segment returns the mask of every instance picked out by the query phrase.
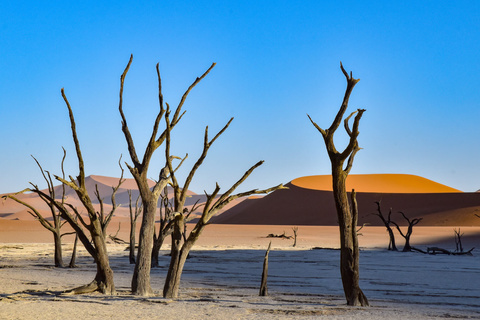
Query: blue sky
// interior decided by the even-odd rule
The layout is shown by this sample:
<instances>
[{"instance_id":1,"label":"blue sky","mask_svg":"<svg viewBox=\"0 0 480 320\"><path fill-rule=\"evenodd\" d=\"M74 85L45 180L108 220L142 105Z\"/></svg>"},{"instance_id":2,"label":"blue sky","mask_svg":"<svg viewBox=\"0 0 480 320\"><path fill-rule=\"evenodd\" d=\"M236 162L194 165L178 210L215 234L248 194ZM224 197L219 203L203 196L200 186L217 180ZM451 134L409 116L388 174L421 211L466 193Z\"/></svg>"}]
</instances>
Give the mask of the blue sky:
<instances>
[{"instance_id":1,"label":"blue sky","mask_svg":"<svg viewBox=\"0 0 480 320\"><path fill-rule=\"evenodd\" d=\"M307 112L322 128L329 126L343 98L346 82L339 66L339 61L360 80L352 95L349 112L359 108L367 109L361 121L359 142L363 150L358 153L351 173L405 173L419 175L464 191L475 191L480 188L480 92L477 87L480 70L480 1L184 1L43 1L9 1L2 4L0 11L0 193L17 191L27 186L29 181L44 186L40 173L30 155L34 155L48 171L59 173L63 145L69 155L64 169L72 176L78 172L67 112L59 90L64 87L76 117L78 133L86 164L86 174L119 176L118 157L130 162L118 112L119 78L131 54L135 57L125 83L124 108L138 151L142 153L158 109L155 65L159 61L165 100L175 107L186 88L214 62L218 65L192 92L185 106L187 113L173 134L173 152L179 155L190 154L183 173L192 165L202 148L204 127L208 125L212 134L223 127L230 117L236 117L229 129L214 145L191 187L194 192L212 191L217 180L224 191L258 160L265 160L264 165L257 169L241 189L264 188L302 176L330 173L330 165L321 136L309 122ZM155 178L163 161L163 147L152 164L149 176ZM345 136L338 134L338 146L345 145Z\"/></svg>"}]
</instances>

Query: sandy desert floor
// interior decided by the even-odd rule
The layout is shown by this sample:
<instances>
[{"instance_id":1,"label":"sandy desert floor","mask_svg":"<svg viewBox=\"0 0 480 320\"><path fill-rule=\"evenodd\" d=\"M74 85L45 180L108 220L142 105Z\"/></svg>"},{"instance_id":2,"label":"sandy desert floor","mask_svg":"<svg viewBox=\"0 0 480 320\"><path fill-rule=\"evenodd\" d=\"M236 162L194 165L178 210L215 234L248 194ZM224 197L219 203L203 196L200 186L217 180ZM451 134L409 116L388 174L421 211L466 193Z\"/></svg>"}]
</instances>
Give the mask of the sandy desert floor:
<instances>
[{"instance_id":1,"label":"sandy desert floor","mask_svg":"<svg viewBox=\"0 0 480 320\"><path fill-rule=\"evenodd\" d=\"M330 249L338 247L338 227L299 227L297 248L292 248L293 240L269 239L265 236L270 233L292 235L291 226L252 226L210 225L187 262L183 276L179 300L164 299L160 296L169 261L167 256L162 256L159 268L152 269L152 285L158 296L143 298L132 296L128 290L134 266L128 264L128 253L125 245L110 244L109 249L118 295L109 297L98 294L71 296L61 295L62 291L91 282L95 273L95 266L85 251L81 251L76 269L53 268L53 245L49 243L49 232L39 229L37 234L28 228L14 229L3 221L0 225L0 319L64 319L73 316L84 319L106 318L110 319L293 319L397 319L480 318L480 287L477 282L480 271L480 255L467 256L429 255L385 251L387 236L383 227L366 227L361 230L361 286L373 306L366 308L354 308L345 306L338 267L339 251ZM423 249L436 244L452 251L455 247L452 227L419 227L414 230L413 244ZM268 286L269 297L259 297L258 292L265 250L270 240L273 248L270 254ZM480 247L480 227L463 228L465 248ZM72 245L67 242L64 246L66 261ZM404 241L397 239L400 249ZM161 253L168 253L168 244Z\"/></svg>"}]
</instances>

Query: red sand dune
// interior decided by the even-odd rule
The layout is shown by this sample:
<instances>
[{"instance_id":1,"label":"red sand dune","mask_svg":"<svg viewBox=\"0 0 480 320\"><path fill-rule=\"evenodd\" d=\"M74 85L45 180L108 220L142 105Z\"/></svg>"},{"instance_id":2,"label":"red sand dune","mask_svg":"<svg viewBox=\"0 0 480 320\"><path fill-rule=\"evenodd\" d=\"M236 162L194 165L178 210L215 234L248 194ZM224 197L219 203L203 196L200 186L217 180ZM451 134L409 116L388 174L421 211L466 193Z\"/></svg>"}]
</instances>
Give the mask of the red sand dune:
<instances>
[{"instance_id":1,"label":"red sand dune","mask_svg":"<svg viewBox=\"0 0 480 320\"><path fill-rule=\"evenodd\" d=\"M465 193L418 176L395 174L373 174L371 175L350 175L347 180L347 188L356 188L359 207L359 224L368 223L372 225L381 225L379 218L370 214L376 212L375 201L381 201L384 214L388 213L389 208L393 209L392 219L403 225L403 219L397 211L403 211L409 218L423 217L422 226L480 226L480 220L473 213L480 213L480 193ZM331 175L297 178L287 185L289 190L279 190L265 197L251 197L242 201L238 200L228 206L222 214L212 219L213 223L234 224L310 225L336 225L337 221L331 188ZM118 182L118 178L99 176L90 176L86 178L89 193L95 203L99 202L93 197L96 184L104 200L106 212L111 208L110 196L113 188ZM0 201L0 220L9 219L32 220L25 207L11 200ZM114 215L118 217L128 217L128 190L133 188L133 202L138 195L134 179L127 179L118 191L116 200L121 206ZM34 194L23 194L17 196L37 208L47 217L51 215L45 203ZM205 201L205 195L198 195L189 191L190 196L187 200L187 207L191 206L198 200L200 204ZM82 205L72 190L67 190L68 202L81 209ZM56 186L57 197L61 197L61 187Z\"/></svg>"},{"instance_id":2,"label":"red sand dune","mask_svg":"<svg viewBox=\"0 0 480 320\"><path fill-rule=\"evenodd\" d=\"M377 211L375 201L381 201L383 214L387 214L392 207L392 219L404 226L404 220L398 212L402 211L410 218L424 218L419 225L428 226L480 226L480 220L473 214L480 211L480 193L464 193L424 178L412 175L391 174L375 175L350 175L347 180L347 188L354 187L357 192L357 199L359 207L359 224L382 225L381 219L371 214ZM264 224L287 225L337 225L337 220L331 185L331 175L298 178L287 184L289 189L276 191L269 195L260 199L249 199L227 211L214 219L212 223L233 224Z\"/></svg>"},{"instance_id":3,"label":"red sand dune","mask_svg":"<svg viewBox=\"0 0 480 320\"><path fill-rule=\"evenodd\" d=\"M419 176L404 174L352 174L347 177L347 190L355 189L358 192L381 193L460 193L461 191L438 183ZM331 175L316 175L297 178L290 182L294 185L302 188L318 190L332 191L332 180Z\"/></svg>"}]
</instances>

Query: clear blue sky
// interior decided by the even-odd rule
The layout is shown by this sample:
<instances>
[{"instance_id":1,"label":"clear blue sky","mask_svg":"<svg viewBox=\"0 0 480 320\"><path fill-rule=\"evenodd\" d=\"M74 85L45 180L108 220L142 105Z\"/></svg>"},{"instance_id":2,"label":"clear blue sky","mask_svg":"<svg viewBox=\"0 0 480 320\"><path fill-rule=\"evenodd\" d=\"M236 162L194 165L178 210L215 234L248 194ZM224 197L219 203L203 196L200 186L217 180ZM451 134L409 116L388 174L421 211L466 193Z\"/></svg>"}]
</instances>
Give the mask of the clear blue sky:
<instances>
[{"instance_id":1,"label":"clear blue sky","mask_svg":"<svg viewBox=\"0 0 480 320\"><path fill-rule=\"evenodd\" d=\"M165 100L175 106L185 89L215 61L218 66L195 88L185 106L187 113L173 134L173 152L179 155L190 153L190 161L185 164L184 171L192 165L202 148L204 127L208 124L212 134L221 128L232 116L236 118L229 129L215 144L191 187L194 192L212 191L216 180L224 190L258 160L265 160L265 164L254 172L242 189L267 187L302 176L330 173L330 165L321 136L309 122L307 112L322 128L329 126L342 100L346 83L339 67L339 61L360 80L353 93L349 110L368 109L361 121L359 142L363 150L358 153L351 173L405 173L419 175L464 191L474 191L480 188L480 91L478 85L480 70L480 1L250 1L42 1L10 1L2 3L0 17L0 193L16 191L28 186L29 181L45 186L31 155L36 156L46 169L59 174L63 146L68 150L67 173L75 176L78 172L67 112L59 90L64 87L76 116L78 133L86 164L86 174L119 176L118 157L130 162L122 132L118 107L119 78L132 52L134 60L125 84L125 113L141 154L158 109L155 63L160 62ZM161 148L148 176L155 178L163 161ZM344 144L346 137L338 135L338 145Z\"/></svg>"}]
</instances>

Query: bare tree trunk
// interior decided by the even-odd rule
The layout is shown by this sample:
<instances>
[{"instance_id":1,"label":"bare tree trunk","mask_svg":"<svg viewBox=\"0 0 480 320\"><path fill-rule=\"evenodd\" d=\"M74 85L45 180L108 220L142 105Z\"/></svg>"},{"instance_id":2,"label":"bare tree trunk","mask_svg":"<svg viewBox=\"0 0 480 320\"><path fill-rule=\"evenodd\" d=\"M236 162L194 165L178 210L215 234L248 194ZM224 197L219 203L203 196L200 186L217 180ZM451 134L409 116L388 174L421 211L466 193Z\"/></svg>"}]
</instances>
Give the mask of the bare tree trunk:
<instances>
[{"instance_id":1,"label":"bare tree trunk","mask_svg":"<svg viewBox=\"0 0 480 320\"><path fill-rule=\"evenodd\" d=\"M131 228L129 242L129 260L130 264L135 264L136 261L135 256L135 246L136 248L135 233L136 224L135 222L131 222Z\"/></svg>"},{"instance_id":2,"label":"bare tree trunk","mask_svg":"<svg viewBox=\"0 0 480 320\"><path fill-rule=\"evenodd\" d=\"M109 261L105 240L102 234L96 234L93 239L93 243L94 243L97 250L97 274L95 278L100 292L111 295L116 293L115 287L114 283L113 272L110 266Z\"/></svg>"},{"instance_id":3,"label":"bare tree trunk","mask_svg":"<svg viewBox=\"0 0 480 320\"><path fill-rule=\"evenodd\" d=\"M464 252L463 247L461 240L461 237L465 234L461 233L461 229L460 228L457 230L458 229L454 229L455 239L456 248L455 252L459 252L462 253Z\"/></svg>"},{"instance_id":4,"label":"bare tree trunk","mask_svg":"<svg viewBox=\"0 0 480 320\"><path fill-rule=\"evenodd\" d=\"M152 254L152 266L155 267L159 267L159 255L160 249L161 249L165 239L170 233L163 233L162 231L154 241L153 249Z\"/></svg>"},{"instance_id":5,"label":"bare tree trunk","mask_svg":"<svg viewBox=\"0 0 480 320\"><path fill-rule=\"evenodd\" d=\"M64 292L64 294L80 294L98 291L104 294L113 295L116 293L113 276L113 271L110 266L106 244L102 229L101 222L97 219L93 219L91 225L90 233L92 237L92 244L86 237L81 237L82 242L91 254L95 261L97 269L94 280L89 284Z\"/></svg>"},{"instance_id":6,"label":"bare tree trunk","mask_svg":"<svg viewBox=\"0 0 480 320\"><path fill-rule=\"evenodd\" d=\"M267 280L268 278L268 262L269 254L271 247L271 240L265 254L263 266L262 276L261 280L261 284L259 294L261 296L267 296L268 294Z\"/></svg>"},{"instance_id":7,"label":"bare tree trunk","mask_svg":"<svg viewBox=\"0 0 480 320\"><path fill-rule=\"evenodd\" d=\"M407 234L409 235L405 237L405 243L404 247L402 251L404 252L408 252L412 251L412 248L410 244L410 234Z\"/></svg>"},{"instance_id":8,"label":"bare tree trunk","mask_svg":"<svg viewBox=\"0 0 480 320\"><path fill-rule=\"evenodd\" d=\"M63 260L62 249L62 243L61 239L60 230L59 229L57 234L57 232L53 233L54 237L54 244L55 248L54 253L54 259L55 267L61 267L61 268L65 267Z\"/></svg>"},{"instance_id":9,"label":"bare tree trunk","mask_svg":"<svg viewBox=\"0 0 480 320\"><path fill-rule=\"evenodd\" d=\"M129 249L129 258L130 264L135 264L135 256L136 236L135 238L136 230L136 222L141 212L141 208L139 208L139 204L140 196L138 197L137 198L135 205L135 209L133 209L132 199L132 195L131 190L128 190L129 198L130 226Z\"/></svg>"},{"instance_id":10,"label":"bare tree trunk","mask_svg":"<svg viewBox=\"0 0 480 320\"><path fill-rule=\"evenodd\" d=\"M151 261L153 245L154 224L157 205L156 199L151 199L147 200L142 197L143 205L143 217L139 237L138 253L132 281L132 291L135 295L148 296L153 294L153 291L151 287L150 280Z\"/></svg>"},{"instance_id":11,"label":"bare tree trunk","mask_svg":"<svg viewBox=\"0 0 480 320\"><path fill-rule=\"evenodd\" d=\"M365 306L369 306L368 300L360 288L359 281L359 249L357 231L358 213L358 209L355 190L352 190L351 195L352 208L351 213L352 213L351 222L351 236L352 240L353 256L352 258L348 257L347 262L345 262L345 265L352 263L353 265L348 272L353 272L353 274L345 277L346 279L350 278L352 282L351 284L347 286L349 293L350 298L346 301L350 301L350 305Z\"/></svg>"},{"instance_id":12,"label":"bare tree trunk","mask_svg":"<svg viewBox=\"0 0 480 320\"><path fill-rule=\"evenodd\" d=\"M397 247L396 246L394 234L392 229L389 225L387 228L387 229L389 236L389 241L388 250L393 251L398 251Z\"/></svg>"},{"instance_id":13,"label":"bare tree trunk","mask_svg":"<svg viewBox=\"0 0 480 320\"><path fill-rule=\"evenodd\" d=\"M297 241L297 237L298 227L294 227L292 228L294 235L294 240L293 247L296 247Z\"/></svg>"},{"instance_id":14,"label":"bare tree trunk","mask_svg":"<svg viewBox=\"0 0 480 320\"><path fill-rule=\"evenodd\" d=\"M163 244L163 239L159 240L161 241L156 241L160 238L154 238L153 243L152 255L151 262L151 266L154 267L159 267L159 253L160 249ZM161 237L161 235L158 236Z\"/></svg>"},{"instance_id":15,"label":"bare tree trunk","mask_svg":"<svg viewBox=\"0 0 480 320\"><path fill-rule=\"evenodd\" d=\"M155 215L156 213L158 200L162 191L166 187L169 180L168 175L169 169L166 167L160 171L159 179L152 191L149 189L147 178L136 177L137 184L139 187L143 208L143 214L141 227L139 237L138 252L132 282L132 293L136 295L147 296L154 294L150 283L150 275L152 263L152 259L155 225Z\"/></svg>"},{"instance_id":16,"label":"bare tree trunk","mask_svg":"<svg viewBox=\"0 0 480 320\"><path fill-rule=\"evenodd\" d=\"M175 213L174 228L172 235L171 259L169 268L165 282L163 293L164 298L174 298L178 297L179 286L184 264L188 255L188 251L186 255L182 255L181 245L182 239L183 241L184 219L183 214L179 213Z\"/></svg>"},{"instance_id":17,"label":"bare tree trunk","mask_svg":"<svg viewBox=\"0 0 480 320\"><path fill-rule=\"evenodd\" d=\"M352 73L348 74L340 63L341 69L347 80L347 86L342 104L334 120L329 128L325 130L321 128L309 117L310 120L317 130L322 134L328 153L331 162L332 172L332 180L333 192L340 232L341 255L340 258L340 268L345 295L348 305L355 306L369 306L368 301L359 286L358 277L359 272L358 255L359 252L356 231L356 226L358 213L355 199L352 199L352 210L350 207L348 197L346 190L346 179L352 167L355 155L360 150L357 140L359 133L358 129L360 120L365 110L360 108L345 118L344 123L345 130L350 138L347 146L342 153L337 150L334 143L334 134L340 125L343 117L348 107L348 103L350 95L354 87L359 80L353 78ZM349 127L349 119L356 114L352 128ZM347 163L344 169L345 160Z\"/></svg>"},{"instance_id":18,"label":"bare tree trunk","mask_svg":"<svg viewBox=\"0 0 480 320\"><path fill-rule=\"evenodd\" d=\"M154 233L154 242L152 254L152 267L159 267L159 252L161 249L165 239L173 232L174 222L174 208L168 197L168 188L165 188L163 193L161 194L160 207L160 212L158 234ZM186 230L186 224L189 214L189 209L184 211L188 214L185 218L184 225ZM196 210L198 201L192 207L191 211ZM185 235L185 232L182 233ZM184 239L186 241L185 236Z\"/></svg>"},{"instance_id":19,"label":"bare tree trunk","mask_svg":"<svg viewBox=\"0 0 480 320\"><path fill-rule=\"evenodd\" d=\"M75 268L76 266L76 258L77 250L78 236L76 233L75 238L75 240L74 241L72 253L69 265L69 268Z\"/></svg>"},{"instance_id":20,"label":"bare tree trunk","mask_svg":"<svg viewBox=\"0 0 480 320\"><path fill-rule=\"evenodd\" d=\"M367 299L360 288L359 283L359 254L358 241L356 231L358 214L354 189L352 192L352 209L348 200L348 195L346 191L346 179L347 175L341 170L336 170L332 176L333 180L333 185L334 195L340 232L341 255L340 260L340 268L343 287L345 295L347 301L347 305L356 306L368 306L369 304Z\"/></svg>"}]
</instances>

